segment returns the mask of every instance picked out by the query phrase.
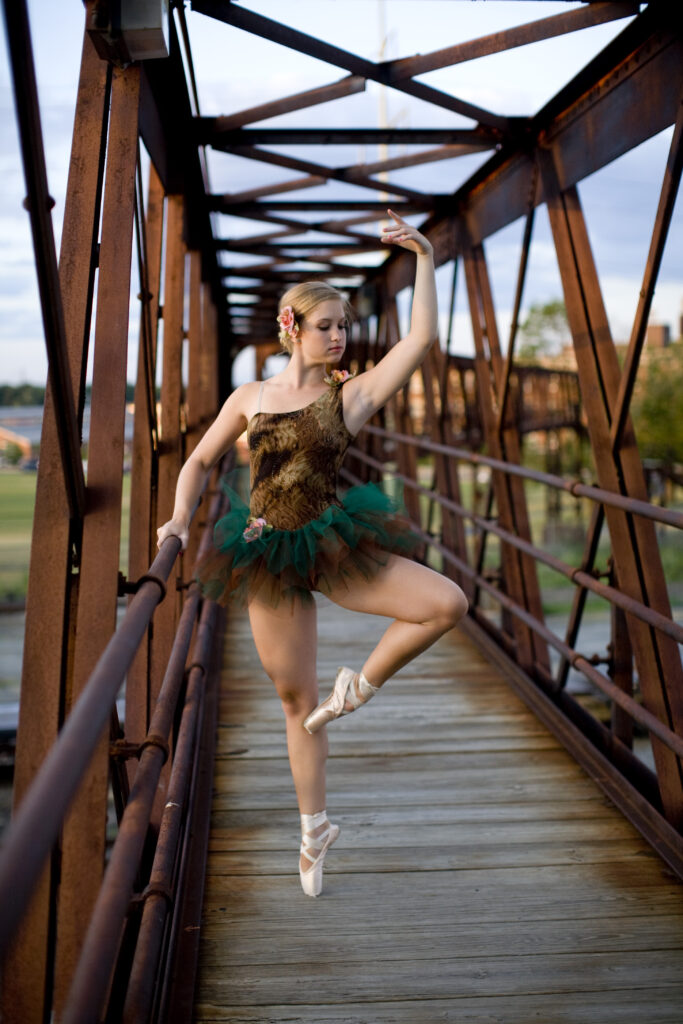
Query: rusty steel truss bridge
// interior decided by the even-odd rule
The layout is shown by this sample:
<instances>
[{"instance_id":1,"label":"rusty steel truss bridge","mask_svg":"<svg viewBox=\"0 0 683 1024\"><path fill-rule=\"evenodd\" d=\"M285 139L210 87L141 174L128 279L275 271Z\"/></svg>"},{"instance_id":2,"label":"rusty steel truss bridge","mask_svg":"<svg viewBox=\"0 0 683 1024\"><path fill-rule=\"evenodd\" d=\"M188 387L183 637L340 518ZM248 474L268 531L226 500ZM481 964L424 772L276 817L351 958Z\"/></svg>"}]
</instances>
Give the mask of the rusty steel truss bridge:
<instances>
[{"instance_id":1,"label":"rusty steel truss bridge","mask_svg":"<svg viewBox=\"0 0 683 1024\"><path fill-rule=\"evenodd\" d=\"M466 42L448 31L448 15L460 4L443 1L443 49L377 63L287 25L287 4L277 22L230 0L191 0L191 11L329 65L329 84L230 112L200 113L185 4L171 4L166 58L133 60L119 19L126 4L88 0L60 254L56 252L26 2L5 0L5 17L49 368L35 506L14 788L15 813L0 858L4 1019L10 1024L95 1021L179 1021L195 976L196 936L185 924L201 905L215 724L215 677L224 613L195 590L191 571L226 500L212 477L184 556L172 537L156 552L156 526L170 517L178 471L231 389L231 365L245 346L256 346L258 374L272 351L278 295L301 277L330 279L346 290L358 314L349 349L351 365L362 371L399 339L400 293L412 284L413 257L383 249L373 229L388 205L417 222L433 243L437 267L450 267L450 303L464 280L475 355L456 355L450 327L412 382L360 434L343 471L347 483L394 478L402 483L408 512L427 558L463 587L471 604L465 630L677 875L683 877L683 625L674 617L660 547L662 531L681 531L683 512L650 502L630 409L683 163L683 16L678 3L586 3L546 17L543 2L529 3L529 22ZM652 189L658 199L637 306L622 363L611 332L580 191L584 179L673 125L668 160ZM611 41L534 115L508 117L423 83L419 76L459 63L623 19ZM575 369L529 366L515 359L536 212L547 211L574 351ZM357 95L369 81L418 99L459 127L379 128L326 125L316 106ZM531 492L580 499L591 509L580 556L572 565L547 550L532 530ZM496 232L518 221L521 235L510 334L501 341L485 244ZM126 370L131 294L140 319L126 573L120 571ZM274 166L274 183L217 195L208 188L207 150ZM524 459L529 434L582 438L595 467L591 478ZM457 188L429 193L391 179L405 169L459 158L481 153L478 169ZM571 582L571 612L561 633L546 622L539 570ZM601 657L581 648L580 631L587 601L597 595L610 614L609 640ZM329 165L305 152L377 144L402 147L401 153L372 162ZM82 459L82 426L88 361L93 365L86 474ZM261 126L306 108L317 127ZM223 215L250 223L253 234L226 238ZM583 702L567 683L578 672L599 701ZM119 722L116 700L125 678L125 714ZM636 738L650 739L651 757L642 757ZM114 821L108 841L105 824L112 797ZM117 607L127 595L127 608L117 627Z\"/></svg>"}]
</instances>

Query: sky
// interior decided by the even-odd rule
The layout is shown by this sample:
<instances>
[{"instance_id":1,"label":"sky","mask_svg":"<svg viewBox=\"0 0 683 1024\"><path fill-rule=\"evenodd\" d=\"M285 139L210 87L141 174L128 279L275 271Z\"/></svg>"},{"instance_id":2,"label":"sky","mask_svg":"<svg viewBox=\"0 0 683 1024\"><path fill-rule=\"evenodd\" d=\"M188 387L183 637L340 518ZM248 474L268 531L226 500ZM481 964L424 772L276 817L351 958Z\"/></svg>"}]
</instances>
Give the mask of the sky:
<instances>
[{"instance_id":1,"label":"sky","mask_svg":"<svg viewBox=\"0 0 683 1024\"><path fill-rule=\"evenodd\" d=\"M576 3L516 2L509 0L291 0L249 0L242 5L372 60L410 56L582 6ZM669 129L579 184L579 188L614 338L627 341L635 309L671 135ZM4 28L0 30L0 383L45 382L47 366L27 213L21 207L25 192L15 124ZM347 73L192 12L188 5L187 16L199 86L200 113L208 115L226 114L269 99L336 81ZM419 80L496 112L513 115L532 115L626 26L623 20L430 73ZM58 245L63 212L84 16L81 0L28 0L50 189L56 201L52 221ZM430 126L470 127L473 122L369 82L364 93L262 123L285 126L331 124L377 125L383 103L387 123L403 127ZM502 340L508 333L523 224L516 222L485 242ZM683 212L678 201L655 297L652 320L669 324L677 336L683 289ZM537 213L523 307L561 297L561 287L545 209ZM207 157L212 191L227 192L288 179L299 174L208 150ZM391 172L391 181L429 191L452 191L487 157L487 153ZM322 147L301 153L305 158L334 166L378 159L376 148ZM472 353L472 341L461 274L453 328L452 351ZM220 235L236 237L264 229L236 218L219 217ZM450 268L438 273L442 337L446 335ZM357 191L340 183L306 190L306 197L349 196ZM136 375L137 317L133 308L129 345L129 380ZM230 262L247 265L252 258L232 256ZM247 356L242 373L250 373Z\"/></svg>"}]
</instances>

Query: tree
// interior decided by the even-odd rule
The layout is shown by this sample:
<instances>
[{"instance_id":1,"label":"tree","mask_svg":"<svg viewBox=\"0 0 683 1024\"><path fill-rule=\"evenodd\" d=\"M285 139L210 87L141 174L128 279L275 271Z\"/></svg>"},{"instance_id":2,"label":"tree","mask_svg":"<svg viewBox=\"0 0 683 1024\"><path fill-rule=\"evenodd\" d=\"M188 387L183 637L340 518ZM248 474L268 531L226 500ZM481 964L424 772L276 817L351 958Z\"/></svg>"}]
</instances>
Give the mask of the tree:
<instances>
[{"instance_id":1,"label":"tree","mask_svg":"<svg viewBox=\"0 0 683 1024\"><path fill-rule=\"evenodd\" d=\"M519 361L536 362L540 356L555 354L571 337L564 300L554 299L547 303L532 305L529 309L526 320L518 327L522 343L517 349L517 357Z\"/></svg>"},{"instance_id":2,"label":"tree","mask_svg":"<svg viewBox=\"0 0 683 1024\"><path fill-rule=\"evenodd\" d=\"M657 352L652 352L647 365L639 378L631 408L638 445L642 456L662 462L669 469L676 463L683 463L683 404L680 399L683 392L683 344L679 343Z\"/></svg>"}]
</instances>

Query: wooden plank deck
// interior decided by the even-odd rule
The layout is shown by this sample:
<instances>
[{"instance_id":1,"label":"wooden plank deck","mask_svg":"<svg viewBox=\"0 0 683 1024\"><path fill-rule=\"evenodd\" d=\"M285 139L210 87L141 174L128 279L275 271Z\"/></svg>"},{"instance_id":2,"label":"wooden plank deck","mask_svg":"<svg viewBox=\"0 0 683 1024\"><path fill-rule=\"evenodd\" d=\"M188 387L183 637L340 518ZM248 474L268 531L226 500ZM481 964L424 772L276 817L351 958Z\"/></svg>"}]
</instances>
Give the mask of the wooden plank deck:
<instances>
[{"instance_id":1,"label":"wooden plank deck","mask_svg":"<svg viewBox=\"0 0 683 1024\"><path fill-rule=\"evenodd\" d=\"M653 851L513 693L467 638L454 631L400 673L370 706L329 728L328 814L343 830L326 861L324 893L316 901L301 894L297 870L298 816L288 768L280 706L256 656L246 617L233 614L228 624L195 1019L199 1022L305 1022L309 1024L431 1024L444 1021L466 1024L680 1024L683 1019L683 887ZM320 690L325 693L339 663L361 664L386 621L343 611L320 599ZM409 692L419 676L419 697Z\"/></svg>"}]
</instances>

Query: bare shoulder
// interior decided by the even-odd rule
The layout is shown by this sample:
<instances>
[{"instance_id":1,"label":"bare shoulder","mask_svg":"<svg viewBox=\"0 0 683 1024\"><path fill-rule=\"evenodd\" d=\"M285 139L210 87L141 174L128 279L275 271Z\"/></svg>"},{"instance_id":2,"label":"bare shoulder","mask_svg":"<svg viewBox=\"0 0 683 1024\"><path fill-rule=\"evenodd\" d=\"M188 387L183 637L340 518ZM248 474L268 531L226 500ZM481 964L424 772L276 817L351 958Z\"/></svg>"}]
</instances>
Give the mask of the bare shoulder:
<instances>
[{"instance_id":1,"label":"bare shoulder","mask_svg":"<svg viewBox=\"0 0 683 1024\"><path fill-rule=\"evenodd\" d=\"M256 410L258 402L258 395L261 385L261 381L252 381L238 386L231 394L229 399L232 403L234 409L242 414L247 422Z\"/></svg>"}]
</instances>

